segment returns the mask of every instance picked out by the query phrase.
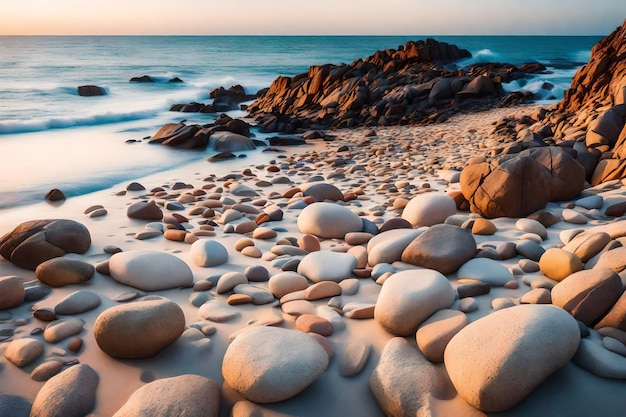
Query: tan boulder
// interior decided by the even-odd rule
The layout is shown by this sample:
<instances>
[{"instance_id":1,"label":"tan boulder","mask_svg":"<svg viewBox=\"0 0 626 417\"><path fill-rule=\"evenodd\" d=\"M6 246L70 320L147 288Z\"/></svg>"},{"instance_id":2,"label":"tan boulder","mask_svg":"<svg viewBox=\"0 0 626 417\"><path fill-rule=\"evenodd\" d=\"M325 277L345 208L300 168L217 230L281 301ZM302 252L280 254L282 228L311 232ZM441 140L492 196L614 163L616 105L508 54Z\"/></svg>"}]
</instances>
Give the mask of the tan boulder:
<instances>
[{"instance_id":1,"label":"tan boulder","mask_svg":"<svg viewBox=\"0 0 626 417\"><path fill-rule=\"evenodd\" d=\"M539 260L540 271L547 277L557 281L561 281L574 273L583 269L582 261L574 254L565 250L557 248L551 248L545 251Z\"/></svg>"},{"instance_id":2,"label":"tan boulder","mask_svg":"<svg viewBox=\"0 0 626 417\"><path fill-rule=\"evenodd\" d=\"M571 313L575 318L588 326L592 326L601 317L616 303L623 291L622 282L618 274L609 268L595 268L590 270L584 270L576 272L554 286L551 292L552 303Z\"/></svg>"}]
</instances>

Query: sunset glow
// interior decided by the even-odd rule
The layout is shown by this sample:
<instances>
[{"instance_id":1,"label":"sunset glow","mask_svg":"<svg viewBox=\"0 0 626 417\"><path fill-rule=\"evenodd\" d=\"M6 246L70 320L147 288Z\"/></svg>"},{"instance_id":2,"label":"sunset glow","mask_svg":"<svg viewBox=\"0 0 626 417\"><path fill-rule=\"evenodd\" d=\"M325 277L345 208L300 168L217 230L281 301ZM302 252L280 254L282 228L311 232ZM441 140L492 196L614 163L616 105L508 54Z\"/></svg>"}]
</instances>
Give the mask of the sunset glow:
<instances>
[{"instance_id":1,"label":"sunset glow","mask_svg":"<svg viewBox=\"0 0 626 417\"><path fill-rule=\"evenodd\" d=\"M378 35L411 34L510 34L605 35L622 23L624 7L623 0L565 0L553 1L531 0L482 0L470 2L462 0L443 0L436 2L417 2L413 0L388 0L384 2L369 0L316 1L190 0L103 0L87 2L81 0L3 0L0 9L0 35L87 35L145 35L155 34L172 35L197 35L276 34L280 35L299 34L371 34Z\"/></svg>"}]
</instances>

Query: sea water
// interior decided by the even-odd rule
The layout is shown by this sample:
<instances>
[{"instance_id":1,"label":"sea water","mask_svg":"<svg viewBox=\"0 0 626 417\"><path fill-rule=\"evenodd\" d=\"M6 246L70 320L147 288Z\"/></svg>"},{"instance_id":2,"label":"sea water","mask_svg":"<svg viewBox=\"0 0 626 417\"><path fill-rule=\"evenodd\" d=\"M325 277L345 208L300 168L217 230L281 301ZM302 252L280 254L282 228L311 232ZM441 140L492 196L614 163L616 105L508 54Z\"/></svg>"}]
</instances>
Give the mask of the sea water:
<instances>
[{"instance_id":1,"label":"sea water","mask_svg":"<svg viewBox=\"0 0 626 417\"><path fill-rule=\"evenodd\" d=\"M241 84L251 94L268 86L279 75L291 76L304 72L312 65L348 63L371 55L378 49L396 48L410 40L426 39L426 36L288 36L191 36L0 36L0 210L42 200L48 189L59 188L68 196L83 194L209 156L211 151L184 151L149 145L144 142L128 144L129 139L140 140L155 133L163 124L187 119L189 123L209 123L216 115L169 112L171 104L195 101L209 103L211 89ZM602 37L490 36L440 36L435 38L469 50L473 57L459 64L464 65L476 62L499 62L519 65L530 62L541 62L550 72L503 86L508 91L529 91L542 94L537 98L545 104L561 99L576 70L589 60L591 47ZM107 95L94 97L80 97L76 87L89 84L105 88ZM129 82L130 78L149 74L155 83ZM555 86L550 92L540 89L545 81ZM246 114L237 110L231 116L242 117ZM182 83L167 82L174 77L182 79Z\"/></svg>"}]
</instances>

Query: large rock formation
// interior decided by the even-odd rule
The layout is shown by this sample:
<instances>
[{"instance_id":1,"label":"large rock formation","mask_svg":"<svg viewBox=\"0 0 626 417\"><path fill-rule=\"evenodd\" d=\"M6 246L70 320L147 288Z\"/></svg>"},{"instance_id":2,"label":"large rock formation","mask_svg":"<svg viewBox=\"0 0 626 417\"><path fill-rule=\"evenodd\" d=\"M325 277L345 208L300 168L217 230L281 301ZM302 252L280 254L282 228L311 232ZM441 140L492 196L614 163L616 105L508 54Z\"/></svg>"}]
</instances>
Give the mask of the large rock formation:
<instances>
[{"instance_id":1,"label":"large rock formation","mask_svg":"<svg viewBox=\"0 0 626 417\"><path fill-rule=\"evenodd\" d=\"M379 51L364 60L358 59L351 64L311 66L308 72L292 77L281 76L275 80L265 94L248 107L249 116L254 118L267 131L291 132L308 128L348 127L360 125L385 125L426 123L445 120L448 116L461 110L490 108L517 100L513 98L505 99L506 94L500 86L502 82L524 77L524 73L514 66L497 64L478 64L462 69L444 65L472 55L467 51L446 43L428 39L424 41L410 42L398 48Z\"/></svg>"},{"instance_id":2,"label":"large rock formation","mask_svg":"<svg viewBox=\"0 0 626 417\"><path fill-rule=\"evenodd\" d=\"M572 81L571 88L565 92L564 98L554 109L548 110L544 109L518 119L503 119L497 123L494 132L502 142L516 142L504 144L501 154L510 154L532 147L551 145L570 148L577 161L584 167L586 180L593 185L612 180L618 180L626 177L626 20L623 25L595 45L592 49L590 61L578 70Z\"/></svg>"}]
</instances>

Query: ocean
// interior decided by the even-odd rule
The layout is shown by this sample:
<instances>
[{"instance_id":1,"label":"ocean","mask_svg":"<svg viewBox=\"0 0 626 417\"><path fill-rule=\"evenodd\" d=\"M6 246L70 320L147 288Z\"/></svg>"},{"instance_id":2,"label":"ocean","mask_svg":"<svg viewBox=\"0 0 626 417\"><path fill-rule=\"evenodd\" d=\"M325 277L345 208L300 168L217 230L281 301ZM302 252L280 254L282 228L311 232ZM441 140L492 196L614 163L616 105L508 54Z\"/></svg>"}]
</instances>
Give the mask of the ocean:
<instances>
[{"instance_id":1,"label":"ocean","mask_svg":"<svg viewBox=\"0 0 626 417\"><path fill-rule=\"evenodd\" d=\"M159 172L212 155L212 151L183 151L141 143L127 144L128 139L138 140L153 134L165 123L187 119L189 123L209 123L217 115L169 112L171 104L195 101L210 103L209 93L214 88L241 84L249 94L269 86L278 75L292 76L306 71L310 65L350 63L358 58L365 58L379 49L396 48L410 40L426 39L426 36L191 36L0 36L0 211L40 201L51 188L59 188L69 197L104 189L128 180ZM475 62L544 63L551 73L505 85L505 89L539 92L545 80L555 86L548 96L539 96L540 102L548 104L561 99L576 70L589 60L591 47L602 37L500 36L432 36L436 39L470 50L473 57L459 65ZM80 97L76 87L88 84L102 86L108 95L95 97ZM156 83L131 83L129 78L150 75ZM244 111L233 111L232 117L244 117ZM167 82L174 77L182 79L182 83Z\"/></svg>"}]
</instances>

